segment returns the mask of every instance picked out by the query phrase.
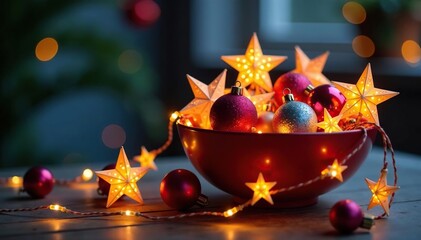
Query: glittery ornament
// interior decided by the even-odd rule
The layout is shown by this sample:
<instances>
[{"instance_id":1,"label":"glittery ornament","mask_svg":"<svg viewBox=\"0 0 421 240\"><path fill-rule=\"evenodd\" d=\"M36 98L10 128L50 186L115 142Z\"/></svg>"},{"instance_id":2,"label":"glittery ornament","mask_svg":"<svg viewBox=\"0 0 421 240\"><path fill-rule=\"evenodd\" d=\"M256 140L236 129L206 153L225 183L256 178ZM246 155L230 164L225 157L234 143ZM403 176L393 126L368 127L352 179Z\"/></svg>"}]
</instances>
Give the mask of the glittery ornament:
<instances>
[{"instance_id":1,"label":"glittery ornament","mask_svg":"<svg viewBox=\"0 0 421 240\"><path fill-rule=\"evenodd\" d=\"M23 178L23 191L27 192L31 197L36 198L42 198L49 194L52 190L54 185L54 178L51 172L47 169L43 167L31 167L25 174Z\"/></svg>"},{"instance_id":2,"label":"glittery ornament","mask_svg":"<svg viewBox=\"0 0 421 240\"><path fill-rule=\"evenodd\" d=\"M195 205L203 206L207 205L208 198L205 195L201 194L201 185L199 180L195 174L185 169L177 169L168 173L162 180L160 184L160 192L162 200L169 206L176 209L181 210L185 210Z\"/></svg>"},{"instance_id":3,"label":"glittery ornament","mask_svg":"<svg viewBox=\"0 0 421 240\"><path fill-rule=\"evenodd\" d=\"M246 97L242 95L242 87L233 86L230 94L224 95L215 101L210 111L210 120L213 130L227 131L242 132L250 132L255 125L257 121L257 112L256 108L252 102Z\"/></svg>"},{"instance_id":4,"label":"glittery ornament","mask_svg":"<svg viewBox=\"0 0 421 240\"><path fill-rule=\"evenodd\" d=\"M339 115L342 109L346 102L346 98L338 89L333 86L328 84L324 84L319 86L315 88L310 85L307 88L309 94L308 95L307 104L312 107L316 114L319 122L324 121L324 109L327 109L331 117L335 117Z\"/></svg>"},{"instance_id":5,"label":"glittery ornament","mask_svg":"<svg viewBox=\"0 0 421 240\"><path fill-rule=\"evenodd\" d=\"M317 118L316 114L312 108L306 104L298 101L294 101L294 98L292 94L285 94L284 99L285 103L280 107L279 107L275 113L272 124L274 131L280 133L285 133L308 132L317 132Z\"/></svg>"},{"instance_id":6,"label":"glittery ornament","mask_svg":"<svg viewBox=\"0 0 421 240\"><path fill-rule=\"evenodd\" d=\"M274 115L274 113L265 111L258 114L258 118L257 122L255 126L255 132L260 133L272 133L273 131L272 123Z\"/></svg>"},{"instance_id":7,"label":"glittery ornament","mask_svg":"<svg viewBox=\"0 0 421 240\"><path fill-rule=\"evenodd\" d=\"M348 234L352 232L359 227L370 229L374 223L373 218L364 215L359 205L352 200L346 199L347 200L342 200L336 203L331 209L329 213L329 218L332 225L336 230L342 233Z\"/></svg>"},{"instance_id":8,"label":"glittery ornament","mask_svg":"<svg viewBox=\"0 0 421 240\"><path fill-rule=\"evenodd\" d=\"M283 99L284 95L283 93L284 89L288 88L294 96L295 101L307 102L307 95L305 91L307 87L311 84L308 78L304 75L299 73L294 73L290 72L282 75L277 79L274 85L274 90L275 94L274 97L276 102L280 107L283 103Z\"/></svg>"}]
</instances>

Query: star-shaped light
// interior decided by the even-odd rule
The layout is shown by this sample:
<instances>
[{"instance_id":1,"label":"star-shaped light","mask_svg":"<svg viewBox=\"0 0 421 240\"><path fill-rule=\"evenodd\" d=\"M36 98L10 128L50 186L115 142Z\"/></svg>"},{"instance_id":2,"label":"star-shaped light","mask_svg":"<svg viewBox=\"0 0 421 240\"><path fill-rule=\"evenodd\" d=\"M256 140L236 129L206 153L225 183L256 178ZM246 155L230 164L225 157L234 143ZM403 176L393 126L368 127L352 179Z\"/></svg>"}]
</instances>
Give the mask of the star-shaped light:
<instances>
[{"instance_id":1,"label":"star-shaped light","mask_svg":"<svg viewBox=\"0 0 421 240\"><path fill-rule=\"evenodd\" d=\"M287 56L281 56L263 55L263 53L259 42L256 33L254 33L250 41L247 49L245 55L223 56L220 58L235 69L239 72L237 80L241 82L241 87L246 87L252 84L259 86L268 92L272 92L272 83L268 72L284 61L286 60Z\"/></svg>"},{"instance_id":2,"label":"star-shaped light","mask_svg":"<svg viewBox=\"0 0 421 240\"><path fill-rule=\"evenodd\" d=\"M379 121L377 109L377 105L399 94L400 93L396 92L380 89L374 87L373 79L371 70L371 66L372 65L368 64L359 79L356 85L338 82L333 82L336 88L338 88L346 98L347 100L341 112L344 118L345 117L351 116L355 115L364 117L370 122L374 122L379 125Z\"/></svg>"},{"instance_id":3,"label":"star-shaped light","mask_svg":"<svg viewBox=\"0 0 421 240\"><path fill-rule=\"evenodd\" d=\"M97 176L101 178L110 184L110 190L108 196L106 208L110 207L113 203L121 197L121 196L126 195L141 204L143 204L143 200L140 192L137 185L137 181L141 179L147 172L148 168L141 167L131 168L125 152L122 146L116 163L116 168L111 170L97 171L95 172Z\"/></svg>"},{"instance_id":4,"label":"star-shaped light","mask_svg":"<svg viewBox=\"0 0 421 240\"><path fill-rule=\"evenodd\" d=\"M209 115L211 107L218 98L224 94L226 75L226 69L214 80L208 85L205 84L189 75L187 77L195 98L179 112L182 114L190 114L195 117L198 117L200 124L201 128L209 128L210 126Z\"/></svg>"},{"instance_id":5,"label":"star-shaped light","mask_svg":"<svg viewBox=\"0 0 421 240\"><path fill-rule=\"evenodd\" d=\"M262 198L266 200L268 202L273 205L274 204L269 191L276 183L277 182L265 182L265 180L262 173L260 171L257 181L254 183L247 182L245 185L254 191L254 192L251 205L253 205L257 202Z\"/></svg>"},{"instance_id":6,"label":"star-shaped light","mask_svg":"<svg viewBox=\"0 0 421 240\"><path fill-rule=\"evenodd\" d=\"M330 82L322 73L323 69L328 57L329 53L330 52L326 52L310 60L308 56L302 51L300 47L296 46L295 49L296 67L293 72L302 74L306 76L310 81L313 86L316 87L323 84L330 84Z\"/></svg>"},{"instance_id":7,"label":"star-shaped light","mask_svg":"<svg viewBox=\"0 0 421 240\"><path fill-rule=\"evenodd\" d=\"M317 123L317 127L324 129L324 132L330 133L334 132L338 132L342 131L338 124L342 117L341 113L337 116L332 118L330 114L326 108L324 108L324 120L321 122Z\"/></svg>"},{"instance_id":8,"label":"star-shaped light","mask_svg":"<svg viewBox=\"0 0 421 240\"><path fill-rule=\"evenodd\" d=\"M399 187L395 186L391 186L387 185L387 169L382 169L381 174L379 180L375 182L367 178L365 179L367 184L369 188L372 193L372 196L370 202L368 206L368 210L378 205L380 205L388 216L389 214L389 196L391 195L399 189Z\"/></svg>"},{"instance_id":9,"label":"star-shaped light","mask_svg":"<svg viewBox=\"0 0 421 240\"><path fill-rule=\"evenodd\" d=\"M154 161L156 157L156 153L155 151L149 152L148 151L143 145L141 148L141 154L134 157L134 160L141 163L141 167L149 168L154 170L157 171L158 169Z\"/></svg>"},{"instance_id":10,"label":"star-shaped light","mask_svg":"<svg viewBox=\"0 0 421 240\"><path fill-rule=\"evenodd\" d=\"M255 106L258 113L263 111L267 111L267 105L269 102L273 97L275 93L275 92L266 93L260 94L251 95L249 91L245 88L243 88L243 96L244 96L250 99Z\"/></svg>"},{"instance_id":11,"label":"star-shaped light","mask_svg":"<svg viewBox=\"0 0 421 240\"><path fill-rule=\"evenodd\" d=\"M343 182L342 172L348 168L348 166L339 164L337 159L336 158L332 164L333 165L328 165L328 167L321 172L322 176L322 178L329 177L332 179L335 178L341 182Z\"/></svg>"}]
</instances>

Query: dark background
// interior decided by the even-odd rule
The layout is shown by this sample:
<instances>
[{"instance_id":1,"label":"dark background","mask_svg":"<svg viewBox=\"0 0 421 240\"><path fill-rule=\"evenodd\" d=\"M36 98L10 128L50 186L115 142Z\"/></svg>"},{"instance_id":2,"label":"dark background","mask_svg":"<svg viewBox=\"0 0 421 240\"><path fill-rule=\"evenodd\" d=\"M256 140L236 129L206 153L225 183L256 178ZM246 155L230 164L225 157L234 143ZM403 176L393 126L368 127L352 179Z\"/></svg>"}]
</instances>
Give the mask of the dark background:
<instances>
[{"instance_id":1,"label":"dark background","mask_svg":"<svg viewBox=\"0 0 421 240\"><path fill-rule=\"evenodd\" d=\"M243 54L253 33L257 33L264 53L272 55L288 55L288 60L269 73L273 82L282 74L295 68L294 46L298 45L312 58L326 51L331 51L323 73L331 80L355 84L368 61L372 64L375 87L400 92L398 96L378 105L380 123L389 135L396 150L421 154L421 147L418 140L421 131L419 122L421 78L421 64L407 64L402 58L400 47L408 32L420 44L420 16L412 14L421 6L420 1L366 1L367 20L362 24L354 26L343 19L341 9L345 1L321 1L316 5L310 1L289 1L291 22L337 22L349 25L352 37L362 33L372 38L376 46L376 53L368 58L360 58L353 52L351 44L352 38L336 42L327 36L320 41L305 37L308 31L319 32L318 28L304 29L303 38L277 40L262 22L266 14L260 1L216 1L208 0L186 1L156 1L161 11L159 19L151 24L140 26L129 19L125 9L126 1L16 1L6 0L1 3L1 28L0 53L2 58L0 72L2 106L1 111L1 155L0 166L10 166L95 161L114 162L118 152L118 147L107 147L102 140L103 129L110 124L120 125L126 136L124 143L129 158L140 153L140 146L144 145L150 150L158 147L165 141L167 134L166 126L169 114L184 107L193 97L185 75L189 74L205 83L211 82L224 68L228 69L227 86L233 84L237 76L237 72L219 59L221 55ZM58 53L50 62L40 62L34 55L35 45L45 37L54 37L59 43ZM135 50L139 55L140 69L132 73L122 72L118 65L118 59L126 49ZM184 153L176 135L173 144L163 155L179 155ZM284 15L285 9L272 9L271 16Z\"/></svg>"}]
</instances>

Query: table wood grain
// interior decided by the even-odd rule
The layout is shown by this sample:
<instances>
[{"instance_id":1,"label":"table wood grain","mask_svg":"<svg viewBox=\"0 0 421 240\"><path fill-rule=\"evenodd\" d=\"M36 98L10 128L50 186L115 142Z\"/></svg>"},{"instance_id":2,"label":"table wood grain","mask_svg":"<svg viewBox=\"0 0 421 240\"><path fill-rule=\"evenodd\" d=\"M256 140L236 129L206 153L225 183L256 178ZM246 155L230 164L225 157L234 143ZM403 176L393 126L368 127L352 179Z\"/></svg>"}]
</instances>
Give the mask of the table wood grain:
<instances>
[{"instance_id":1,"label":"table wood grain","mask_svg":"<svg viewBox=\"0 0 421 240\"><path fill-rule=\"evenodd\" d=\"M379 176L382 163L382 150L374 148L364 163L354 176L338 188L319 197L318 204L308 207L289 209L249 207L231 218L225 218L209 216L157 221L136 217L121 216L95 217L76 216L52 211L17 212L0 214L0 239L200 239L335 239L339 238L354 239L421 239L421 233L421 187L421 156L397 152L397 161L400 190L396 194L395 201L391 209L391 216L386 219L376 220L375 225L371 230L359 229L351 235L344 236L337 233L329 223L328 212L334 203L343 199L351 199L360 204L365 211L371 195L364 181L365 176L376 181ZM57 203L77 211L116 211L129 209L156 216L167 216L180 213L169 208L162 202L159 192L159 184L164 175L173 169L180 168L189 169L198 175L202 184L202 193L209 197L209 205L204 210L211 211L223 211L235 204L232 197L209 184L194 169L185 156L155 159L160 171L150 171L138 183L145 205L139 205L127 197L118 201L109 209L105 209L106 197L97 195L95 182L74 185L66 187L58 185L45 199L33 200L24 193L18 194L14 188L0 187L0 208L24 208ZM98 170L108 164L96 164L60 165L48 167L56 177L70 178L80 173L87 167ZM8 177L14 175L23 175L28 168L0 169L0 177ZM381 213L381 209L378 207L368 212L375 215ZM191 211L202 211L202 209L196 208ZM392 183L391 173L388 181Z\"/></svg>"}]
</instances>

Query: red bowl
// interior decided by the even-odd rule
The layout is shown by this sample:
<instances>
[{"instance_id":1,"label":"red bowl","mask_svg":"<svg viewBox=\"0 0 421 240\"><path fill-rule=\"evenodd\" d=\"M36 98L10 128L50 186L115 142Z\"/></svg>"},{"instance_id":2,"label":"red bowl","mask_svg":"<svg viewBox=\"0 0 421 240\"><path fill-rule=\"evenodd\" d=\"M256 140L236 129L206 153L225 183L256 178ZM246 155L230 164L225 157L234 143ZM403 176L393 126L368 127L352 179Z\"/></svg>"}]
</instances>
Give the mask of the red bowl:
<instances>
[{"instance_id":1,"label":"red bowl","mask_svg":"<svg viewBox=\"0 0 421 240\"><path fill-rule=\"evenodd\" d=\"M209 130L185 126L181 124L177 124L180 139L187 156L200 174L216 187L240 199L251 199L253 191L244 184L248 182L256 182L259 172L262 172L266 182L273 181L278 182L273 189L295 186L320 176L322 171L336 159L340 162L356 148L363 140L363 130L356 130L333 133L298 133L290 134L268 133L259 134L255 133L228 132ZM280 193L272 196L276 205L286 207L294 207L315 204L318 196L331 190L343 183L335 179L325 178L309 185ZM370 151L376 135L376 130L372 128L367 130L368 136L361 148L352 155L346 163L348 167L342 174L344 181L350 178L358 169Z\"/></svg>"}]
</instances>

